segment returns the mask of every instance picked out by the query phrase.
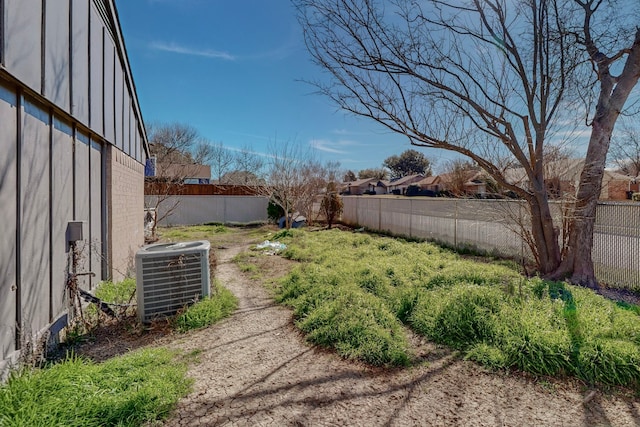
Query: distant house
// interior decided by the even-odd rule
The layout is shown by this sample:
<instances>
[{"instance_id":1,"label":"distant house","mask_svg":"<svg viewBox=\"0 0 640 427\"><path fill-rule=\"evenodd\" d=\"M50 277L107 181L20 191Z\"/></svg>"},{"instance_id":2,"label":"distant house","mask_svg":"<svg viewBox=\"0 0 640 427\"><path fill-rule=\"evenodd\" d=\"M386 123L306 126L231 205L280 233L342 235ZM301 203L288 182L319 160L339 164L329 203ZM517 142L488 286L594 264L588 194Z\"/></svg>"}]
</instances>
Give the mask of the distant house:
<instances>
[{"instance_id":1,"label":"distant house","mask_svg":"<svg viewBox=\"0 0 640 427\"><path fill-rule=\"evenodd\" d=\"M172 179L177 179L184 184L209 184L211 180L211 167L207 165L195 164L173 164L163 165L157 164L157 176Z\"/></svg>"},{"instance_id":2,"label":"distant house","mask_svg":"<svg viewBox=\"0 0 640 427\"><path fill-rule=\"evenodd\" d=\"M605 170L602 187L601 186L600 200L622 200L629 199L632 193L640 192L640 179L637 177L632 177L612 171Z\"/></svg>"},{"instance_id":3,"label":"distant house","mask_svg":"<svg viewBox=\"0 0 640 427\"><path fill-rule=\"evenodd\" d=\"M431 191L435 193L439 192L442 188L442 179L438 176L429 176L415 183L416 186L422 190Z\"/></svg>"},{"instance_id":4,"label":"distant house","mask_svg":"<svg viewBox=\"0 0 640 427\"><path fill-rule=\"evenodd\" d=\"M377 182L373 181L368 184L368 190L370 194L374 193L377 195L383 194L387 194L388 193L389 181L385 180L378 180Z\"/></svg>"},{"instance_id":5,"label":"distant house","mask_svg":"<svg viewBox=\"0 0 640 427\"><path fill-rule=\"evenodd\" d=\"M405 194L408 187L424 179L424 175L420 174L414 175L409 175L390 182L388 184L387 188L389 193L398 194Z\"/></svg>"},{"instance_id":6,"label":"distant house","mask_svg":"<svg viewBox=\"0 0 640 427\"><path fill-rule=\"evenodd\" d=\"M545 181L549 195L553 198L575 195L579 184L581 174L584 164L584 159L564 159L554 162L550 162L545 165ZM600 196L600 200L626 200L628 192L637 192L639 188L638 178L617 173L613 171L605 170L604 173ZM505 177L509 183L516 185L522 188L529 189L530 185L528 178L523 168L514 168L505 171Z\"/></svg>"},{"instance_id":7,"label":"distant house","mask_svg":"<svg viewBox=\"0 0 640 427\"><path fill-rule=\"evenodd\" d=\"M480 170L466 170L464 171L442 174L437 177L437 191L443 192L449 192L454 195L459 196L484 196L487 191L487 176L485 172Z\"/></svg>"},{"instance_id":8,"label":"distant house","mask_svg":"<svg viewBox=\"0 0 640 427\"><path fill-rule=\"evenodd\" d=\"M361 195L368 191L372 182L378 182L373 178L367 178L365 179L361 179L354 181L349 182L345 182L341 184L341 193L349 195Z\"/></svg>"}]
</instances>

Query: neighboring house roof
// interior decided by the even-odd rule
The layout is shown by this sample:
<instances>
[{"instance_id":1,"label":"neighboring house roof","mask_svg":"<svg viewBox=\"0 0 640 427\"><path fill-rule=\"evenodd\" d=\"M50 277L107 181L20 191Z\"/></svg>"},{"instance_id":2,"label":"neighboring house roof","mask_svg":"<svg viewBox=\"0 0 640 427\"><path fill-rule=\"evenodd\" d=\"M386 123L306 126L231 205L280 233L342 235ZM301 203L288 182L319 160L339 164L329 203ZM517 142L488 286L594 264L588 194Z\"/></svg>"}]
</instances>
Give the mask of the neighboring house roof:
<instances>
[{"instance_id":1,"label":"neighboring house roof","mask_svg":"<svg viewBox=\"0 0 640 427\"><path fill-rule=\"evenodd\" d=\"M546 179L556 178L562 181L578 183L584 163L584 159L564 159L556 161L545 163L545 175ZM512 168L505 170L504 175L507 182L514 185L523 186L523 184L528 184L529 180L524 168Z\"/></svg>"},{"instance_id":2,"label":"neighboring house roof","mask_svg":"<svg viewBox=\"0 0 640 427\"><path fill-rule=\"evenodd\" d=\"M465 181L465 182L476 181L485 181L485 175L483 171L475 170L466 170L461 173ZM440 178L440 182L444 184L449 184L455 182L461 175L457 173L447 173L437 176Z\"/></svg>"},{"instance_id":3,"label":"neighboring house roof","mask_svg":"<svg viewBox=\"0 0 640 427\"><path fill-rule=\"evenodd\" d=\"M390 182L388 186L393 187L399 187L405 185L409 185L423 179L425 175L417 174L415 175L409 175Z\"/></svg>"},{"instance_id":4,"label":"neighboring house roof","mask_svg":"<svg viewBox=\"0 0 640 427\"><path fill-rule=\"evenodd\" d=\"M417 185L421 187L437 185L438 184L442 181L440 177L441 176L429 176L415 183Z\"/></svg>"},{"instance_id":5,"label":"neighboring house roof","mask_svg":"<svg viewBox=\"0 0 640 427\"><path fill-rule=\"evenodd\" d=\"M207 165L195 164L170 164L165 166L158 165L159 170L157 175L167 177L174 177L184 179L194 178L197 179L211 179L211 167Z\"/></svg>"},{"instance_id":6,"label":"neighboring house roof","mask_svg":"<svg viewBox=\"0 0 640 427\"><path fill-rule=\"evenodd\" d=\"M639 177L635 177L619 173L620 172L604 170L604 175L605 173L605 179L608 178L612 180L635 182L639 180Z\"/></svg>"},{"instance_id":7,"label":"neighboring house roof","mask_svg":"<svg viewBox=\"0 0 640 427\"><path fill-rule=\"evenodd\" d=\"M355 181L347 182L343 183L343 186L347 187L359 187L364 186L375 180L375 178L366 178L364 179L360 179Z\"/></svg>"}]
</instances>

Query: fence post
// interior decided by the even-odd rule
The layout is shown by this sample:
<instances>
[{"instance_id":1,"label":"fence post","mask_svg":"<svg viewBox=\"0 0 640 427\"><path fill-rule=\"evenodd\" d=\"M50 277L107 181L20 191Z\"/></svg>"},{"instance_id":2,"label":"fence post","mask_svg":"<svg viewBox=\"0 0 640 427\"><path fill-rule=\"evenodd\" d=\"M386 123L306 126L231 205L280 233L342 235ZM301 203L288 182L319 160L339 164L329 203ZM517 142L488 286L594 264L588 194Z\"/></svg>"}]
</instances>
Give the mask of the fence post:
<instances>
[{"instance_id":1,"label":"fence post","mask_svg":"<svg viewBox=\"0 0 640 427\"><path fill-rule=\"evenodd\" d=\"M379 198L379 205L378 226L378 231L382 231L381 224L382 208L381 204L382 200L383 199Z\"/></svg>"},{"instance_id":2,"label":"fence post","mask_svg":"<svg viewBox=\"0 0 640 427\"><path fill-rule=\"evenodd\" d=\"M525 258L525 241L523 237L524 236L520 236L521 244L521 263L524 267L526 261ZM519 219L520 227L523 227L523 214L522 210L524 205L520 202L518 202L519 210Z\"/></svg>"},{"instance_id":3,"label":"fence post","mask_svg":"<svg viewBox=\"0 0 640 427\"><path fill-rule=\"evenodd\" d=\"M410 199L410 203L409 220L409 237L411 238L413 234L412 232L412 228L413 210L413 199Z\"/></svg>"},{"instance_id":4,"label":"fence post","mask_svg":"<svg viewBox=\"0 0 640 427\"><path fill-rule=\"evenodd\" d=\"M226 224L227 222L227 199L229 199L225 196L223 196L223 224Z\"/></svg>"},{"instance_id":5,"label":"fence post","mask_svg":"<svg viewBox=\"0 0 640 427\"><path fill-rule=\"evenodd\" d=\"M457 235L458 215L458 201L459 200L455 199L454 204L455 209L454 210L454 248L458 249L457 240Z\"/></svg>"}]
</instances>

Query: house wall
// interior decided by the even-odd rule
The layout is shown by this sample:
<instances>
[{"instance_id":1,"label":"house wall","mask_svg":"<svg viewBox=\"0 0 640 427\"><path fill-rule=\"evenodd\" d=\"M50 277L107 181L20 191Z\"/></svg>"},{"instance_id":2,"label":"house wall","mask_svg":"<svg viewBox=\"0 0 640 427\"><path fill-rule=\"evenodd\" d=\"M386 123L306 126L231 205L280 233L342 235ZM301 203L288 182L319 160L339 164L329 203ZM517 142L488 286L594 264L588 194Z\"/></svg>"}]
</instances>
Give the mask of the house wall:
<instances>
[{"instance_id":1,"label":"house wall","mask_svg":"<svg viewBox=\"0 0 640 427\"><path fill-rule=\"evenodd\" d=\"M637 192L638 184L629 183L628 181L618 180L612 180L607 183L606 187L602 189L601 196L600 198L606 200L627 200L627 191L632 191Z\"/></svg>"},{"instance_id":2,"label":"house wall","mask_svg":"<svg viewBox=\"0 0 640 427\"><path fill-rule=\"evenodd\" d=\"M112 188L111 206L109 226L111 239L110 241L112 258L111 262L112 276L115 281L131 275L135 270L134 256L138 248L144 244L144 166L115 148L110 146L107 158L109 165L107 177L108 187Z\"/></svg>"},{"instance_id":3,"label":"house wall","mask_svg":"<svg viewBox=\"0 0 640 427\"><path fill-rule=\"evenodd\" d=\"M84 238L78 244L78 272L94 272L95 277L83 276L78 282L82 288L91 289L101 280L114 275L117 261L119 267L135 246L143 244L143 166L148 148L113 0L0 0L0 170L0 214L3 236L0 240L0 378L25 344L41 336L50 328L56 333L66 322L69 295L66 288L71 250L67 237L68 221L82 221ZM109 223L117 227L116 236L110 234Z\"/></svg>"}]
</instances>

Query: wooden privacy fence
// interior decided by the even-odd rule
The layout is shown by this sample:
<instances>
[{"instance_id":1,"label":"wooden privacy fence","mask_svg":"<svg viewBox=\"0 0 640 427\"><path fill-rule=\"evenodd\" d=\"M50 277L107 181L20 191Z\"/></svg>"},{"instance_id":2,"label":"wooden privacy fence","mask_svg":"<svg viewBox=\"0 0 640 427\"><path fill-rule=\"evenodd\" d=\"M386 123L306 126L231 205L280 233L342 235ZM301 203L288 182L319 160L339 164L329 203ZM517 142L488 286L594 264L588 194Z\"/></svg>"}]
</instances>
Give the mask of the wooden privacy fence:
<instances>
[{"instance_id":1,"label":"wooden privacy fence","mask_svg":"<svg viewBox=\"0 0 640 427\"><path fill-rule=\"evenodd\" d=\"M520 259L531 258L530 250L517 231L519 223L527 224L529 214L524 202L508 200L493 200L391 197L387 196L345 196L342 220L346 223L402 236L440 241L457 248L470 247ZM620 202L603 202L598 204L592 255L597 279L601 282L624 288L640 289L640 204ZM562 206L560 202L552 204L552 210L557 224L561 224Z\"/></svg>"}]
</instances>

